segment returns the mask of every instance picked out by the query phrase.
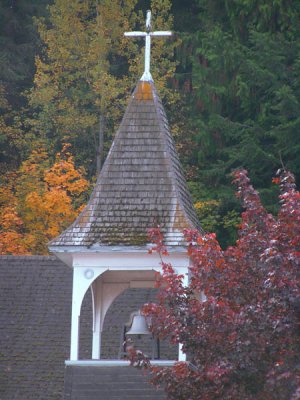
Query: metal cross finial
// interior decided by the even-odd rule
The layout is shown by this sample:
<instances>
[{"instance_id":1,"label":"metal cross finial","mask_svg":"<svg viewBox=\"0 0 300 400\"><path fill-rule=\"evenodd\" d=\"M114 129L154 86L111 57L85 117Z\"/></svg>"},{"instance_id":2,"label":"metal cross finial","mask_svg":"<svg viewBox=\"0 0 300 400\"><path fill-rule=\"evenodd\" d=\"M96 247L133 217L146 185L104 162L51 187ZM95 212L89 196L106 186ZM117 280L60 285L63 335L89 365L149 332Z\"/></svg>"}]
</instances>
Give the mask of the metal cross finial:
<instances>
[{"instance_id":1,"label":"metal cross finial","mask_svg":"<svg viewBox=\"0 0 300 400\"><path fill-rule=\"evenodd\" d=\"M147 10L146 23L146 32L139 32L141 31L133 32L126 32L125 31L124 36L129 37L145 37L145 69L143 74L141 78L142 81L151 81L153 80L150 72L150 65L151 43L151 36L171 36L173 32L167 31L159 31L151 32L151 11Z\"/></svg>"}]
</instances>

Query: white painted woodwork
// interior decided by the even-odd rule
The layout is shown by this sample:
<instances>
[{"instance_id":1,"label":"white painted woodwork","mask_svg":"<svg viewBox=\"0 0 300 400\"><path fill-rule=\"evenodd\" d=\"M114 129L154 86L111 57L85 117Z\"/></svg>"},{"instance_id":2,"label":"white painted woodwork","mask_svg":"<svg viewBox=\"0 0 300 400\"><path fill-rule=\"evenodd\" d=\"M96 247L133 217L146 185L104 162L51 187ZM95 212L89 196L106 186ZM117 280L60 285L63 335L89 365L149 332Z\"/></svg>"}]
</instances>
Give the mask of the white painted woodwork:
<instances>
[{"instance_id":1,"label":"white painted woodwork","mask_svg":"<svg viewBox=\"0 0 300 400\"><path fill-rule=\"evenodd\" d=\"M155 283L155 272L162 272L161 262L160 257L156 254L149 254L145 251L141 252L128 251L128 247L124 246L124 253L120 252L115 253L110 251L94 253L90 252L76 252L68 254L69 265L73 268L73 284L72 307L71 336L71 341L70 360L74 361L78 360L79 348L79 333L81 305L87 291L90 287L92 291L93 311L93 328L92 351L92 359L100 359L101 349L101 334L103 327L103 322L106 314L110 306L115 299L119 295L128 288L138 287L149 288L154 287ZM170 262L178 274L184 274L185 278L185 282L188 282L188 271L189 259L186 254L181 251L177 252L173 251L164 260ZM179 350L179 359L183 360L186 355ZM59 258L63 258L64 252L56 253Z\"/></svg>"},{"instance_id":2,"label":"white painted woodwork","mask_svg":"<svg viewBox=\"0 0 300 400\"><path fill-rule=\"evenodd\" d=\"M108 360L65 360L65 365L70 366L85 366L104 367L102 366L108 367L117 366L126 367L130 366L130 360L110 359ZM155 366L172 366L177 362L174 360L151 360L151 364Z\"/></svg>"}]
</instances>

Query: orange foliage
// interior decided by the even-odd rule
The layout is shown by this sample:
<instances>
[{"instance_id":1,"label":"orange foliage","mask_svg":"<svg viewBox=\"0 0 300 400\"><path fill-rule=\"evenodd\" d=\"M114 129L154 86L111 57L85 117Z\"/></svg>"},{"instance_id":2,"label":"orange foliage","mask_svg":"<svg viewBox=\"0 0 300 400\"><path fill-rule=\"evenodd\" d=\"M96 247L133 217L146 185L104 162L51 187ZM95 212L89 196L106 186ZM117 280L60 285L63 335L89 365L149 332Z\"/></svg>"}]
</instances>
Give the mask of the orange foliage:
<instances>
[{"instance_id":1,"label":"orange foliage","mask_svg":"<svg viewBox=\"0 0 300 400\"><path fill-rule=\"evenodd\" d=\"M25 242L24 241L24 235L15 231L5 231L0 233L0 253L1 255L5 254L22 255L26 255L30 254L27 247Z\"/></svg>"},{"instance_id":2,"label":"orange foliage","mask_svg":"<svg viewBox=\"0 0 300 400\"><path fill-rule=\"evenodd\" d=\"M76 170L74 167L74 159L72 155L68 150L70 146L69 144L65 144L63 148L62 152L57 154L55 164L45 173L44 177L45 181L50 188L58 188L65 191L71 195L80 195L86 191L88 187L88 183L83 177L84 172L82 168Z\"/></svg>"},{"instance_id":3,"label":"orange foliage","mask_svg":"<svg viewBox=\"0 0 300 400\"><path fill-rule=\"evenodd\" d=\"M29 157L21 166L16 174L10 174L4 187L0 189L0 254L47 254L47 242L55 237L73 221L83 206L81 195L87 191L89 184L87 180L83 177L84 173L83 169L75 169L73 156L69 151L69 145L65 145L61 153L57 154L54 164L50 166L46 151L42 148L38 150L33 150Z\"/></svg>"}]
</instances>

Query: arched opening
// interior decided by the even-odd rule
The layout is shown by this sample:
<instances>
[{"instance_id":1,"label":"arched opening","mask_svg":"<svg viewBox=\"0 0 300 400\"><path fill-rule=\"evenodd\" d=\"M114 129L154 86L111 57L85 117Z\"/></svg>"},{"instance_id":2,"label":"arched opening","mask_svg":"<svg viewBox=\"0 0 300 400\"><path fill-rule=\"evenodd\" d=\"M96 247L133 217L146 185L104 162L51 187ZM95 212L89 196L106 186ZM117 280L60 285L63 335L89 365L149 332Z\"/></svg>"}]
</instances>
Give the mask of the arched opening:
<instances>
[{"instance_id":1,"label":"arched opening","mask_svg":"<svg viewBox=\"0 0 300 400\"><path fill-rule=\"evenodd\" d=\"M130 327L128 323L133 313L139 311L145 303L156 301L157 289L153 289L157 273L153 270L143 271L113 271L107 270L91 282L89 287L83 280L84 285L78 280L80 289L83 297L82 301L73 292L73 304L77 306L77 311L72 314L72 323L71 360L113 360L124 359L126 354L126 347L122 346L126 338L125 333ZM172 345L167 341L159 341L159 351L157 344L157 338L152 338L151 334L145 335L135 335L131 337L137 349L141 350L151 358L165 360L176 360L178 356L178 346ZM72 342L74 346L72 353Z\"/></svg>"},{"instance_id":2,"label":"arched opening","mask_svg":"<svg viewBox=\"0 0 300 400\"><path fill-rule=\"evenodd\" d=\"M123 331L124 326L129 320L131 313L141 309L144 304L150 302L155 302L157 293L157 289L145 288L130 288L125 290L113 301L106 314L104 321L102 335L101 359L116 359L124 357L122 350ZM133 340L135 347L141 350L151 357L153 341L150 335L139 337L134 336ZM160 359L177 359L178 347L173 345L166 341L160 341Z\"/></svg>"}]
</instances>

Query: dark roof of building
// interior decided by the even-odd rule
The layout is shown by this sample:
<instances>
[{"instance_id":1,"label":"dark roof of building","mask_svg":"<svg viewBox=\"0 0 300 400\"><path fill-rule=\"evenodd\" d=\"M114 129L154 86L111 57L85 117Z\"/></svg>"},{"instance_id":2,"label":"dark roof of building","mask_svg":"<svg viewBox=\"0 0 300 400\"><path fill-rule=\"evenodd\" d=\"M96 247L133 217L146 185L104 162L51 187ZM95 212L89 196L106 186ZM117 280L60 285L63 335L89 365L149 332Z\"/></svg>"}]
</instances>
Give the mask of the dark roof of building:
<instances>
[{"instance_id":1,"label":"dark roof of building","mask_svg":"<svg viewBox=\"0 0 300 400\"><path fill-rule=\"evenodd\" d=\"M159 225L165 237L166 244L173 245L182 244L181 232L185 229L191 229L200 228L199 223L190 196L170 131L163 106L157 94L153 83L140 81L131 97L129 104L97 182L88 204L73 224L59 236L50 242L50 246L85 246L89 247L95 244L104 245L142 245L147 243L147 230Z\"/></svg>"},{"instance_id":2,"label":"dark roof of building","mask_svg":"<svg viewBox=\"0 0 300 400\"><path fill-rule=\"evenodd\" d=\"M63 398L64 384L65 361L69 356L72 286L72 270L55 257L37 256L0 256L0 400L57 400ZM154 295L150 289L128 289L117 298L109 309L104 321L102 348L102 357L107 359L112 358L117 358L120 348L120 337L124 323L128 321L130 314L138 309L146 302L154 300ZM81 311L80 326L80 359L91 359L92 330L92 304L90 290L85 295ZM174 358L174 349L162 342L161 351L162 358ZM108 379L115 379L113 370L109 369L107 373ZM103 387L98 384L98 392L102 391ZM89 387L95 393L96 389L93 385ZM124 399L121 395L113 399ZM139 398L143 398L142 392Z\"/></svg>"},{"instance_id":3,"label":"dark roof of building","mask_svg":"<svg viewBox=\"0 0 300 400\"><path fill-rule=\"evenodd\" d=\"M55 400L62 398L64 374L64 360L68 359L72 287L72 270L67 267L55 257L31 256L18 257L8 256L0 256L0 400Z\"/></svg>"}]
</instances>

